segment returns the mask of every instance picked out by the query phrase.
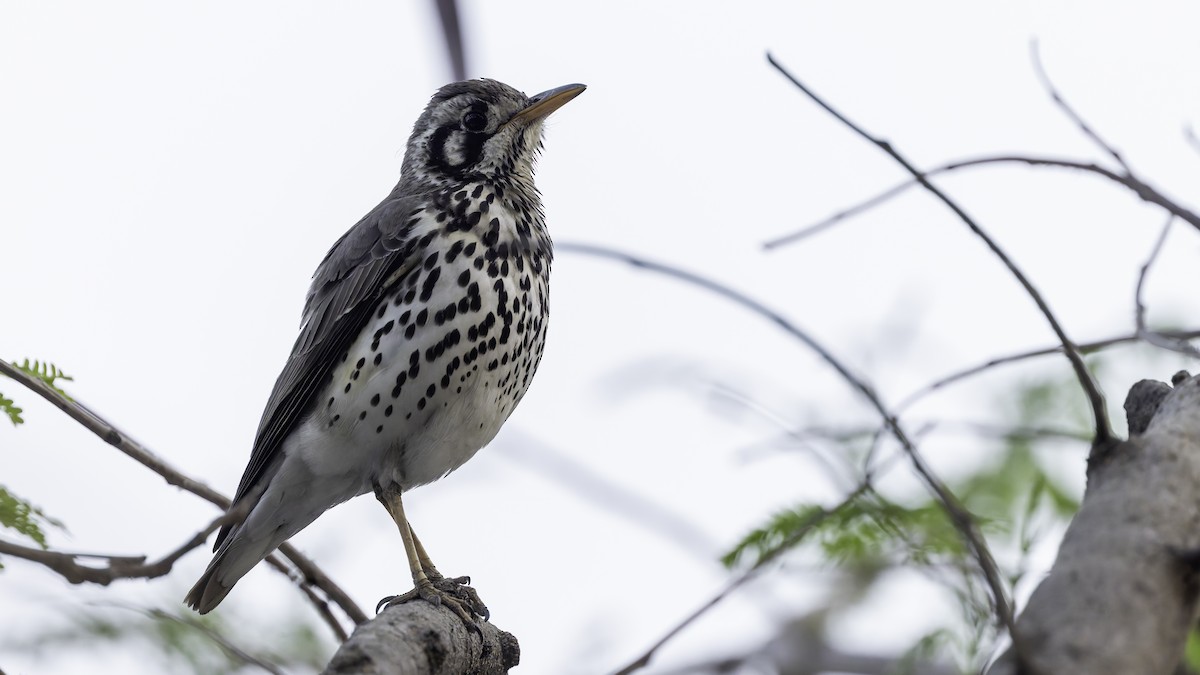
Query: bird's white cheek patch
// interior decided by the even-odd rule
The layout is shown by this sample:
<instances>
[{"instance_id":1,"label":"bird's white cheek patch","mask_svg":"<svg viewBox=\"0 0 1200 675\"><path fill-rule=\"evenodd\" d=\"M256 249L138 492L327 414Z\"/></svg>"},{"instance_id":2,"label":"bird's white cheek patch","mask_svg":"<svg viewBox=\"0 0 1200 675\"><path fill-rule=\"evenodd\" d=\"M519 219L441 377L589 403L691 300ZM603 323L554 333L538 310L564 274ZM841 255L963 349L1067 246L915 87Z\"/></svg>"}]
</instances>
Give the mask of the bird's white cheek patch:
<instances>
[{"instance_id":1,"label":"bird's white cheek patch","mask_svg":"<svg viewBox=\"0 0 1200 675\"><path fill-rule=\"evenodd\" d=\"M453 133L447 139L443 148L443 156L446 164L452 167L458 167L463 165L466 161L466 153L463 146L464 134L458 133Z\"/></svg>"}]
</instances>

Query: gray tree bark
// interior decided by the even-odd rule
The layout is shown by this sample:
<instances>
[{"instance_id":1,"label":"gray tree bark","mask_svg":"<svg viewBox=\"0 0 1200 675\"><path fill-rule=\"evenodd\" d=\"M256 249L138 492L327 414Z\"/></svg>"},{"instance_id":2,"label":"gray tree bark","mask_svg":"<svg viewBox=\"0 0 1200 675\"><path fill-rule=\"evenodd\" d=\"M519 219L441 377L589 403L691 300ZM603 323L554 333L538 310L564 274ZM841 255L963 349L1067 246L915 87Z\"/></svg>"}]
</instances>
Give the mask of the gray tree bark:
<instances>
[{"instance_id":1,"label":"gray tree bark","mask_svg":"<svg viewBox=\"0 0 1200 675\"><path fill-rule=\"evenodd\" d=\"M489 623L480 623L481 634L470 630L448 609L421 600L389 607L372 619L358 626L346 642L337 651L321 675L459 675L466 673L485 675L502 675L519 663L520 651L515 637Z\"/></svg>"},{"instance_id":2,"label":"gray tree bark","mask_svg":"<svg viewBox=\"0 0 1200 675\"><path fill-rule=\"evenodd\" d=\"M1161 382L1141 381L1132 388L1125 403L1131 436L1130 440L1094 448L1089 459L1088 484L1080 510L1069 526L1050 574L1037 588L1017 621L1015 643L988 671L988 675L1168 675L1179 664L1190 629L1197 617L1197 563L1200 559L1200 379L1181 373L1174 378L1175 389Z\"/></svg>"}]
</instances>

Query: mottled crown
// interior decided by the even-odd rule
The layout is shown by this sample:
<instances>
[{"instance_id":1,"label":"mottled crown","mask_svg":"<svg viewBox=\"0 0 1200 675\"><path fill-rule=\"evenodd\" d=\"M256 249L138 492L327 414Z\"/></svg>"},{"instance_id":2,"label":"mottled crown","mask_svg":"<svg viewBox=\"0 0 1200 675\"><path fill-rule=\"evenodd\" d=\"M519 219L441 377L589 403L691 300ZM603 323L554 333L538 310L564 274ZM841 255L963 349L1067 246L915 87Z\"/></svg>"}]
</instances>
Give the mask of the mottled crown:
<instances>
[{"instance_id":1,"label":"mottled crown","mask_svg":"<svg viewBox=\"0 0 1200 675\"><path fill-rule=\"evenodd\" d=\"M487 178L509 178L531 182L534 159L541 142L541 119L513 118L531 102L522 92L495 80L478 79L448 84L437 91L415 124L408 143L402 170L402 180L443 184Z\"/></svg>"}]
</instances>

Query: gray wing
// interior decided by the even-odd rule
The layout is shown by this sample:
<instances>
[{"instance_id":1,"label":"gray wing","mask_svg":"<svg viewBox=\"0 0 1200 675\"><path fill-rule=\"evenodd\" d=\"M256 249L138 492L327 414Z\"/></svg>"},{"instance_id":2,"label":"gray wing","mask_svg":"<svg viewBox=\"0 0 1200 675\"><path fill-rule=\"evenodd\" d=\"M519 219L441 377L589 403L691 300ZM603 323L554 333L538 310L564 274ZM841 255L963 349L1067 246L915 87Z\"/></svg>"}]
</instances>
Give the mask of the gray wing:
<instances>
[{"instance_id":1,"label":"gray wing","mask_svg":"<svg viewBox=\"0 0 1200 675\"><path fill-rule=\"evenodd\" d=\"M413 259L416 245L411 233L426 202L420 197L390 197L370 212L336 242L316 270L307 298L300 332L289 358L274 387L260 422L251 456L234 498L235 505L262 480L278 454L283 441L308 411L313 398L324 382L332 366L357 336L389 280L394 284L405 271L421 262ZM214 551L223 542L232 526L226 525L217 535Z\"/></svg>"}]
</instances>

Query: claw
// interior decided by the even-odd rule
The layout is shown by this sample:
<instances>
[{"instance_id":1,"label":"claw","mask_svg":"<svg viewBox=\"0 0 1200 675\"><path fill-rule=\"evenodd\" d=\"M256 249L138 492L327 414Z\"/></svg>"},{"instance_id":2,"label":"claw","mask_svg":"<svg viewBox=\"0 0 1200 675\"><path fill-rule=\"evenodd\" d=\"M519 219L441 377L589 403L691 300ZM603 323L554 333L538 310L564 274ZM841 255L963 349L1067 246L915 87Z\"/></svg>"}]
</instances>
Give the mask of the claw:
<instances>
[{"instance_id":1,"label":"claw","mask_svg":"<svg viewBox=\"0 0 1200 675\"><path fill-rule=\"evenodd\" d=\"M387 596L380 600L377 604L375 611L378 615L382 610L388 606L400 596L391 595L393 596Z\"/></svg>"},{"instance_id":2,"label":"claw","mask_svg":"<svg viewBox=\"0 0 1200 675\"><path fill-rule=\"evenodd\" d=\"M382 599L377 605L376 610L377 614L388 606L405 603L418 598L435 605L444 605L457 615L469 629L479 632L476 615L486 621L490 620L490 612L474 588L469 586L470 577L445 578L438 575L436 579L426 579L415 588L401 595L389 596Z\"/></svg>"}]
</instances>

